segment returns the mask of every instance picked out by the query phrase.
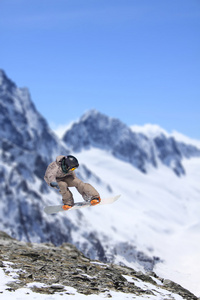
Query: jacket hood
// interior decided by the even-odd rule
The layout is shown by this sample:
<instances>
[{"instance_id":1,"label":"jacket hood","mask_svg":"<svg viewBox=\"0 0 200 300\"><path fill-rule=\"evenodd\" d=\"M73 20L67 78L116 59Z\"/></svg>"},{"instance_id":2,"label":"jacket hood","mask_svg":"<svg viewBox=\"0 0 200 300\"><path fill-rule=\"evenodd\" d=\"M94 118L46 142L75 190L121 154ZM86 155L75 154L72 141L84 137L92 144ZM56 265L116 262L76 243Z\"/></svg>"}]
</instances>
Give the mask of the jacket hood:
<instances>
[{"instance_id":1,"label":"jacket hood","mask_svg":"<svg viewBox=\"0 0 200 300\"><path fill-rule=\"evenodd\" d=\"M56 157L56 161L57 165L61 165L60 164L62 160L65 156L63 155L58 156Z\"/></svg>"}]
</instances>

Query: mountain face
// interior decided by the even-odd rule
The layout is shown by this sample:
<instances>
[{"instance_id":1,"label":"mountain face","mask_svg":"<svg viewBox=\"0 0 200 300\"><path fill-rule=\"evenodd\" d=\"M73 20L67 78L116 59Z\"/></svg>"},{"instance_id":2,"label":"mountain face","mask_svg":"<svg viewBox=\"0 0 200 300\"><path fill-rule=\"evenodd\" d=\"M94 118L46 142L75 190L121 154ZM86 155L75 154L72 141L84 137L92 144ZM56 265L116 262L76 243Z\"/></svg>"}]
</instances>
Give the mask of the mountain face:
<instances>
[{"instance_id":1,"label":"mountain face","mask_svg":"<svg viewBox=\"0 0 200 300\"><path fill-rule=\"evenodd\" d=\"M49 232L50 223L43 218L42 210L45 200L44 196L50 194L43 178L47 166L55 156L55 153L63 153L67 152L67 148L61 147L56 136L52 133L43 117L38 113L31 100L27 89L20 89L7 77L3 71L0 71L0 149L0 169L1 179L0 186L1 212L0 217L2 230L6 228L9 233L16 238L29 241L34 239L43 240L51 238L55 243L59 241Z\"/></svg>"},{"instance_id":2,"label":"mountain face","mask_svg":"<svg viewBox=\"0 0 200 300\"><path fill-rule=\"evenodd\" d=\"M79 243L80 248L82 245L79 241L79 233L76 238L73 238L72 233L82 230L76 225L82 223L83 228L82 233L85 237L83 239L85 252L93 253L93 257L99 253L98 246L94 247L94 241L89 237L93 232L86 233L84 229L84 218L79 212L75 213L71 219L64 216L51 216L47 217L43 211L45 205L56 204L61 204L61 198L58 193L48 187L43 178L48 164L55 160L56 156L63 154L69 154L69 148L65 147L50 129L44 118L39 114L31 100L28 90L18 88L6 75L4 71L0 70L0 204L1 208L0 219L0 228L19 240L42 242L51 242L57 245L67 242ZM79 177L83 180L92 180L103 186L109 190L109 186L104 184L99 177L92 173L86 166L82 164L77 172Z\"/></svg>"},{"instance_id":3,"label":"mountain face","mask_svg":"<svg viewBox=\"0 0 200 300\"><path fill-rule=\"evenodd\" d=\"M194 146L178 142L172 137L168 137L162 134L151 139L141 133L134 132L127 126L117 119L110 118L96 111L92 110L84 115L79 122L73 124L71 128L63 135L63 140L68 147L72 148L74 152L79 152L84 149L88 149L92 147L106 150L112 153L115 157L131 164L142 172L147 173L150 166L157 168L160 163L165 165L172 169L178 176L184 175L185 171L181 161L184 158L188 158L196 156L200 156L200 149L198 149Z\"/></svg>"},{"instance_id":4,"label":"mountain face","mask_svg":"<svg viewBox=\"0 0 200 300\"><path fill-rule=\"evenodd\" d=\"M35 175L41 177L47 165L52 159L55 153L66 151L66 148L61 147L56 136L52 132L49 128L44 118L38 113L31 100L28 90L24 88L20 89L10 80L2 70L0 70L0 124L1 128L0 133L2 154L5 162L10 163L18 161L20 164L21 169L31 169Z\"/></svg>"}]
</instances>

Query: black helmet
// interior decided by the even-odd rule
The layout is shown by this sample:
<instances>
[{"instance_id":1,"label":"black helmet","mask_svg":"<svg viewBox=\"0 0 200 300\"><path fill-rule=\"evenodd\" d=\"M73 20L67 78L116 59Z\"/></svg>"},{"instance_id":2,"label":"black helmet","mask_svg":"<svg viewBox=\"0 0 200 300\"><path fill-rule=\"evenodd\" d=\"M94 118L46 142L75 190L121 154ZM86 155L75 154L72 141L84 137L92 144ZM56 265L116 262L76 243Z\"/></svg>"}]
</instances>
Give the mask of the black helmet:
<instances>
[{"instance_id":1,"label":"black helmet","mask_svg":"<svg viewBox=\"0 0 200 300\"><path fill-rule=\"evenodd\" d=\"M76 169L77 167L78 169L79 164L77 159L73 156L71 155L67 155L69 156L65 156L62 160L61 163L62 171L65 173L69 173L67 172L72 171Z\"/></svg>"}]
</instances>

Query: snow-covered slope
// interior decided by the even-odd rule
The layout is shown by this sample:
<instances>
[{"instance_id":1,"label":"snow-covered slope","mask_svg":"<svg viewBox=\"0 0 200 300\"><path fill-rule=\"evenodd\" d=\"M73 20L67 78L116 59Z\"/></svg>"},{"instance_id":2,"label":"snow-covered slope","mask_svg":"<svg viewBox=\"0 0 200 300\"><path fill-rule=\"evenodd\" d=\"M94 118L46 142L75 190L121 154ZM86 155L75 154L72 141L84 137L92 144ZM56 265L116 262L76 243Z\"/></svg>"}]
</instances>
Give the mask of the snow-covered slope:
<instances>
[{"instance_id":1,"label":"snow-covered slope","mask_svg":"<svg viewBox=\"0 0 200 300\"><path fill-rule=\"evenodd\" d=\"M200 273L198 263L200 256L200 224L199 220L200 208L200 192L198 179L200 175L200 158L195 158L183 161L183 165L187 172L187 176L178 177L173 173L166 166L162 166L158 169L152 169L148 176L144 174L129 164L121 161L115 158L104 150L94 149L80 152L78 156L81 161L87 162L89 168L110 183L114 194L121 193L121 198L111 206L96 207L92 211L88 210L83 213L96 230L106 236L110 236L109 245L110 256L115 253L114 259L116 263L123 262L139 268L138 260L139 256L138 249L156 262L157 256L162 260L156 264L156 270L157 272L178 282L193 291L200 294L199 283ZM142 257L143 261L146 261L146 267L151 265L150 259ZM107 239L102 245L106 248ZM100 192L105 195L103 188Z\"/></svg>"}]
</instances>

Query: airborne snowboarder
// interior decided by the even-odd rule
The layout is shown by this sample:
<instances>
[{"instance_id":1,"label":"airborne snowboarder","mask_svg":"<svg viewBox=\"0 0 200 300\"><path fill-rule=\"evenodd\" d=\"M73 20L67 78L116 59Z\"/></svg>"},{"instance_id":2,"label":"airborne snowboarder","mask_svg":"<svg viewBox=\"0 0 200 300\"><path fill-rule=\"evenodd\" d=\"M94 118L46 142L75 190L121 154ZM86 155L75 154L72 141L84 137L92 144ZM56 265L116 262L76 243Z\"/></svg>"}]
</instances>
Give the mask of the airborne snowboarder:
<instances>
[{"instance_id":1,"label":"airborne snowboarder","mask_svg":"<svg viewBox=\"0 0 200 300\"><path fill-rule=\"evenodd\" d=\"M78 178L77 178L75 173L75 169L79 167L78 160L74 156L70 155L65 156L61 155L56 158L56 161L52 162L47 168L44 178L48 185L59 190L59 191L62 196L63 206L61 207L65 210L71 209L74 204L74 200L73 195L69 189L69 187L76 187L76 188L86 202L90 202L91 205L95 205L100 203L101 199L99 194L93 186L87 183L85 183Z\"/></svg>"}]
</instances>

